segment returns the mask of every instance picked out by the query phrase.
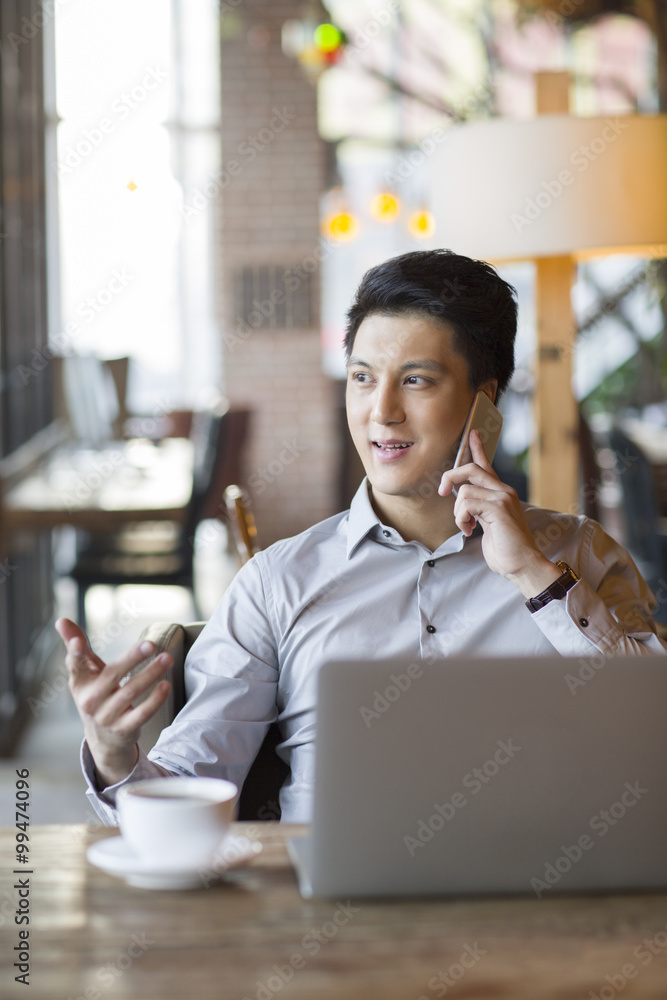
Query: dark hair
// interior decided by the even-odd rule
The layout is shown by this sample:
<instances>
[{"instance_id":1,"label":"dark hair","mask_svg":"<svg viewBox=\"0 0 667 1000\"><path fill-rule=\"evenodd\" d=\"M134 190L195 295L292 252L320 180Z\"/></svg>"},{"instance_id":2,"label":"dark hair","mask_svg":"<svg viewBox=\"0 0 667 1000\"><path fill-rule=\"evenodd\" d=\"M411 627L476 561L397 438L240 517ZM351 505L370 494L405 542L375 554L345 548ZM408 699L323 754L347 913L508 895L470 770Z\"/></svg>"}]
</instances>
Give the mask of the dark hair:
<instances>
[{"instance_id":1,"label":"dark hair","mask_svg":"<svg viewBox=\"0 0 667 1000\"><path fill-rule=\"evenodd\" d=\"M504 391L514 371L514 344L517 322L516 291L487 263L456 254L449 250L437 249L406 253L373 267L364 275L348 313L348 322L344 342L346 358L350 357L356 334L363 320L371 314L421 313L451 324L454 331L454 347L466 360L471 388L476 389L489 379L498 379L498 396Z\"/></svg>"}]
</instances>

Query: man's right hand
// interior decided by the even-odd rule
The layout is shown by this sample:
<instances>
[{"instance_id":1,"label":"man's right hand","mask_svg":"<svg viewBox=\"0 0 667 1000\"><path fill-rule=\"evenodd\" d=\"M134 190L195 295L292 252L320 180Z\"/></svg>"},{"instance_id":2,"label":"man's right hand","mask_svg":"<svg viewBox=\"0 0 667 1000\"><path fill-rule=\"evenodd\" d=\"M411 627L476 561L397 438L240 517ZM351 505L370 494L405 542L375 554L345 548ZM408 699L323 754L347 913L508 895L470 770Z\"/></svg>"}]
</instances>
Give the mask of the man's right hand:
<instances>
[{"instance_id":1,"label":"man's right hand","mask_svg":"<svg viewBox=\"0 0 667 1000\"><path fill-rule=\"evenodd\" d=\"M155 651L153 642L144 642L134 647L122 657L106 665L92 650L82 629L69 619L61 618L56 623L56 628L67 649L65 663L68 675L68 686L84 726L84 733L95 764L99 786L103 788L121 781L131 773L138 759L137 741L143 724L151 718L167 698L170 688L169 681L159 680L174 663L169 653L161 654L125 684L121 686L120 681L126 674ZM136 708L132 703L157 681L154 690Z\"/></svg>"}]
</instances>

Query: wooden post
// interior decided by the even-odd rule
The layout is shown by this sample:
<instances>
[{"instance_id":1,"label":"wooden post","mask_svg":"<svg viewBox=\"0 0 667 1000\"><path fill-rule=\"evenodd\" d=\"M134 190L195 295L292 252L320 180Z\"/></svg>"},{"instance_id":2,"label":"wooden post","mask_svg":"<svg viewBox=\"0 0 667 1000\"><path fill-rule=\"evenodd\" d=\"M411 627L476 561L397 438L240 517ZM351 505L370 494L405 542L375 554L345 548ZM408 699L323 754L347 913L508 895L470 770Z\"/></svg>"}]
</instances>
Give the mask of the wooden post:
<instances>
[{"instance_id":1,"label":"wooden post","mask_svg":"<svg viewBox=\"0 0 667 1000\"><path fill-rule=\"evenodd\" d=\"M533 504L570 513L578 511L577 497L579 478L579 424L578 405L573 393L572 378L575 325L571 299L572 282L575 275L575 261L570 255L537 259L536 264L536 310L537 344L535 367L534 417L536 433L529 455L529 499ZM536 73L537 114L565 113L569 111L569 74L565 72ZM556 204L551 210L559 211Z\"/></svg>"},{"instance_id":2,"label":"wooden post","mask_svg":"<svg viewBox=\"0 0 667 1000\"><path fill-rule=\"evenodd\" d=\"M579 474L578 407L572 390L572 355L574 319L571 304L571 293L574 263L570 256L538 259L536 279L536 309L537 343L533 405L536 434L530 451L529 474L530 503L569 513L576 513Z\"/></svg>"}]
</instances>

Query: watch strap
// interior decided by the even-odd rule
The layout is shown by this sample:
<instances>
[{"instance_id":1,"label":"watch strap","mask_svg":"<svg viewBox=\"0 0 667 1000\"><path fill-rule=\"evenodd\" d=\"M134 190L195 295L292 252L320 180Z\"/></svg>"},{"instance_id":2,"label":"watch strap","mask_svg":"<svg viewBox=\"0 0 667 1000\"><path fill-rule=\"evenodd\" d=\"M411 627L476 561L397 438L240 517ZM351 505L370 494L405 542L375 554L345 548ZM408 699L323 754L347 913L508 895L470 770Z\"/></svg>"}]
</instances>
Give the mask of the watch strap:
<instances>
[{"instance_id":1,"label":"watch strap","mask_svg":"<svg viewBox=\"0 0 667 1000\"><path fill-rule=\"evenodd\" d=\"M561 576L542 592L535 597L528 599L525 603L527 608L533 613L540 609L553 600L561 600L572 587L578 582L579 578L575 572L566 562L558 560L557 564L561 571Z\"/></svg>"}]
</instances>

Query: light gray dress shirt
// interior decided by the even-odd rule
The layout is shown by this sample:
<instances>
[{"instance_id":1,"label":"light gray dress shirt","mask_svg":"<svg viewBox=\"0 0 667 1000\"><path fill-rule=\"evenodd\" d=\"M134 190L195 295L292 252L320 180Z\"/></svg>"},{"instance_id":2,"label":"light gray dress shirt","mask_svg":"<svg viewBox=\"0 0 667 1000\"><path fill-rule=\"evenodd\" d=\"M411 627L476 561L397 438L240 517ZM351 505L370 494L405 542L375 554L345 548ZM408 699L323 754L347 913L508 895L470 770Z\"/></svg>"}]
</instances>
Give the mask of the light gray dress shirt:
<instances>
[{"instance_id":1,"label":"light gray dress shirt","mask_svg":"<svg viewBox=\"0 0 667 1000\"><path fill-rule=\"evenodd\" d=\"M627 553L593 521L524 505L527 521L540 549L550 560L565 559L581 578L562 600L554 600L532 615L516 587L489 569L483 557L479 527L469 538L458 532L433 552L418 542L405 542L396 531L381 524L370 503L365 479L349 509L261 552L240 570L189 654L185 670L187 704L147 756L143 754L126 780L98 792L91 755L84 742L82 760L93 806L105 822L116 823L115 792L126 782L166 774L222 776L241 786L271 721L278 720L284 737L278 750L291 767L291 778L281 791L282 818L286 821L309 821L313 788L316 684L319 667L328 660L398 658L431 660L453 656L560 655L574 657L604 655L667 655L667 650L653 632L651 615L654 599Z\"/></svg>"}]
</instances>

